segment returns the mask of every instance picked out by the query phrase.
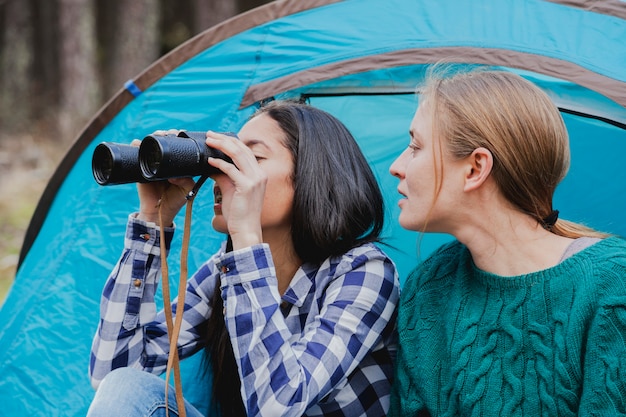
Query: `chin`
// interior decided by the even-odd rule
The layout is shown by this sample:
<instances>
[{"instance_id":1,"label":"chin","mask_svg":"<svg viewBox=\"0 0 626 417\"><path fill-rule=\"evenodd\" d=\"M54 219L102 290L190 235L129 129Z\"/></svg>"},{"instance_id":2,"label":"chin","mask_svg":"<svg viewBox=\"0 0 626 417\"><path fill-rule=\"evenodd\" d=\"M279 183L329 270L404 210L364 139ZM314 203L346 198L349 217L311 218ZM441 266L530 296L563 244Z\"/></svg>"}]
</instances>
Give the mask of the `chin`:
<instances>
[{"instance_id":1,"label":"chin","mask_svg":"<svg viewBox=\"0 0 626 417\"><path fill-rule=\"evenodd\" d=\"M399 223L401 227L407 230L418 231L423 231L423 225L421 224L417 224L413 219L407 220L400 217L399 219Z\"/></svg>"},{"instance_id":2,"label":"chin","mask_svg":"<svg viewBox=\"0 0 626 417\"><path fill-rule=\"evenodd\" d=\"M221 233L227 234L228 230L227 225L223 218L224 217L217 218L219 217L214 217L212 221L212 227L217 231Z\"/></svg>"}]
</instances>

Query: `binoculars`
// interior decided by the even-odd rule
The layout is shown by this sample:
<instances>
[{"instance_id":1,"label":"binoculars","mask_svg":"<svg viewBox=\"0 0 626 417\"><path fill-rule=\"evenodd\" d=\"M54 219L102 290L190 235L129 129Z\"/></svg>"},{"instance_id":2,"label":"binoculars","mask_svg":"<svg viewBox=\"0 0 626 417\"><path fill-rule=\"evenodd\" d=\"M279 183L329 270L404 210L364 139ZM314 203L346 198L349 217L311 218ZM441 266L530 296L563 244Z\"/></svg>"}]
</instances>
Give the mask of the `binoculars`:
<instances>
[{"instance_id":1,"label":"binoculars","mask_svg":"<svg viewBox=\"0 0 626 417\"><path fill-rule=\"evenodd\" d=\"M171 134L162 136L149 135L144 138L139 147L111 142L103 142L96 146L92 158L92 173L97 183L101 185L110 185L161 180L172 178L202 176L208 176L220 171L207 163L208 157L219 158L232 163L231 159L222 152L206 145L204 132L188 132L182 131L176 135ZM227 134L235 136L232 132Z\"/></svg>"}]
</instances>

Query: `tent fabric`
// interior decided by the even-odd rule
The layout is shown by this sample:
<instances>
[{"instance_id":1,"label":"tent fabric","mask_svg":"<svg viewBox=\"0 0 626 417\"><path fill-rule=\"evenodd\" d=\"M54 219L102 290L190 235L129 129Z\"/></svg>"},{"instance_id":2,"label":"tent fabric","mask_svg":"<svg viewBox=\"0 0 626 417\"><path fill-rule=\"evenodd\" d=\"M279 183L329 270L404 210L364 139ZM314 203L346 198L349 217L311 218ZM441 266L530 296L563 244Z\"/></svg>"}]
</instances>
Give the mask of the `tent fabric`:
<instances>
[{"instance_id":1,"label":"tent fabric","mask_svg":"<svg viewBox=\"0 0 626 417\"><path fill-rule=\"evenodd\" d=\"M391 67L408 63L428 62L460 56L469 62L502 65L554 75L610 97L607 104L591 103L575 111L603 111L611 119L626 123L620 112L626 104L626 49L622 44L626 7L623 1L528 1L512 3L489 1L453 3L446 1L434 5L424 1L314 1L277 1L229 20L197 36L154 64L136 78L134 84L143 92L175 68L231 38L245 33L244 44L231 46L276 59L293 39L299 42L285 57L289 64L281 66L263 61L250 61L247 76L260 74L262 68L269 68L271 80L253 81L241 105L247 106L277 88L295 88L289 84L297 73L298 84L314 83L324 77L338 76L336 66L345 74L372 69L376 65ZM24 248L20 256L20 264L38 232L49 204L56 194L57 188L80 153L113 117L135 97L126 90L122 90L104 108L88 126L70 151L52 180L27 232ZM327 66L313 62L306 56L308 40L324 48L324 53L315 55L328 62ZM366 21L382 11L387 20ZM270 49L274 32L279 46L278 52ZM323 15L324 21L315 21L319 13L328 13L336 22ZM227 63L231 58L227 51L218 57ZM573 105L580 108L579 95L575 95ZM255 40L254 49L247 49L251 38ZM289 38L281 36L289 31L297 35ZM280 17L287 22L275 25ZM344 43L335 41L343 35Z\"/></svg>"},{"instance_id":2,"label":"tent fabric","mask_svg":"<svg viewBox=\"0 0 626 417\"><path fill-rule=\"evenodd\" d=\"M236 17L202 33L159 60L131 81L142 92L136 96L123 88L94 116L61 162L43 194L27 232L14 285L0 312L0 397L6 399L1 415L84 415L93 395L87 376L90 343L97 324L101 289L122 248L126 217L138 205L134 184L100 187L91 176L91 156L96 145L104 140L126 143L160 129L237 131L263 99L301 98L338 116L355 135L384 190L387 219L384 231L385 249L396 262L402 279L422 259L450 236L423 235L403 230L397 225L397 181L388 174L389 165L408 143L408 125L418 102L414 92L428 64L442 59L469 65L481 64L519 73L545 90L562 110L571 139L572 169L556 193L554 205L565 218L626 236L626 176L622 168L626 145L626 16L626 2L612 0L591 2L530 0L511 2L480 0L471 2L412 0L366 0L322 1L280 0ZM188 268L193 271L219 244L224 237L203 226L213 213L208 183L200 190L194 206ZM203 410L208 410L209 377L200 372L204 367L199 356L182 362L185 394ZM177 275L182 234L180 230L173 242L169 260L172 282ZM175 223L183 225L182 212Z\"/></svg>"}]
</instances>

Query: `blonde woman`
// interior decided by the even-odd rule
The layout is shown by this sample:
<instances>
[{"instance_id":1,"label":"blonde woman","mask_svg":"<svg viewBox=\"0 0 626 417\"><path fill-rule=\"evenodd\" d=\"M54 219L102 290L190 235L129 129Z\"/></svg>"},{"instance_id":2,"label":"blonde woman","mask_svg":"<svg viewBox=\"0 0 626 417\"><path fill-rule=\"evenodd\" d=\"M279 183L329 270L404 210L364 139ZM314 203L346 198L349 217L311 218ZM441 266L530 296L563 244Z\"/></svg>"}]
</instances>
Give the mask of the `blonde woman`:
<instances>
[{"instance_id":1,"label":"blonde woman","mask_svg":"<svg viewBox=\"0 0 626 417\"><path fill-rule=\"evenodd\" d=\"M390 416L526 416L625 415L626 403L626 241L560 219L552 204L554 191L567 172L570 161L568 135L559 112L545 93L528 81L509 72L475 71L437 77L433 72L421 92L420 103L410 128L410 144L391 166L390 173L399 179L400 209L399 223L408 230L449 233L457 239L439 249L413 272L404 286L398 313L399 349Z\"/></svg>"}]
</instances>

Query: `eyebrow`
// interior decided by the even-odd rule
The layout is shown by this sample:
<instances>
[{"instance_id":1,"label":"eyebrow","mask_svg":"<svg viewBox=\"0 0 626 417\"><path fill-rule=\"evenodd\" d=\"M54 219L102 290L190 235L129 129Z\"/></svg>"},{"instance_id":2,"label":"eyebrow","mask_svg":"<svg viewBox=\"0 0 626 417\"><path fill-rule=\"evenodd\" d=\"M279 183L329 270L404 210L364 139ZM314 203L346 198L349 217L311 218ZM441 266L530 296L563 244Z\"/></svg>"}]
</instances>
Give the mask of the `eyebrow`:
<instances>
[{"instance_id":1,"label":"eyebrow","mask_svg":"<svg viewBox=\"0 0 626 417\"><path fill-rule=\"evenodd\" d=\"M245 139L244 144L250 148L254 147L252 146L260 145L267 149L269 149L269 147L264 141L257 139L249 139L251 140L246 140Z\"/></svg>"}]
</instances>

